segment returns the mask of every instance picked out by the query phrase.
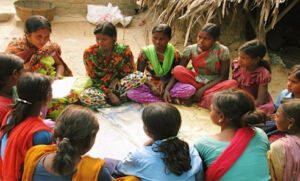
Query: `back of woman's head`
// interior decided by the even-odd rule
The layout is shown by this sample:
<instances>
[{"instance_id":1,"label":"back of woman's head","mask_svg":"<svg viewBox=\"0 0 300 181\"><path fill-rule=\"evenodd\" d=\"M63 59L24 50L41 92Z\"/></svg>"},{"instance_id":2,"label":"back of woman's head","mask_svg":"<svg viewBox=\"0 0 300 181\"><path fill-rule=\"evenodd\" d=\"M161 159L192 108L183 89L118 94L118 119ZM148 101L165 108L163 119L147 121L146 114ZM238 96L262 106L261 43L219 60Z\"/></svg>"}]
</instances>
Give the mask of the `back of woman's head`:
<instances>
[{"instance_id":1,"label":"back of woman's head","mask_svg":"<svg viewBox=\"0 0 300 181\"><path fill-rule=\"evenodd\" d=\"M56 126L54 130L54 138L56 141L58 149L52 167L57 174L63 175L67 175L73 172L75 168L75 156L79 156L85 154L91 147L94 143L94 140L99 128L98 120L93 112L87 108L72 105L67 107L61 114L58 118Z\"/></svg>"},{"instance_id":2,"label":"back of woman's head","mask_svg":"<svg viewBox=\"0 0 300 181\"><path fill-rule=\"evenodd\" d=\"M3 53L0 53L0 89L2 89L8 82L8 78L14 74L14 72L18 72L22 70L23 68L23 63L22 59L21 59L15 55Z\"/></svg>"},{"instance_id":3,"label":"back of woman's head","mask_svg":"<svg viewBox=\"0 0 300 181\"><path fill-rule=\"evenodd\" d=\"M102 23L96 26L95 30L94 31L94 35L99 34L99 33L110 37L112 38L116 38L117 36L117 32L116 28L112 23L108 22L103 22L105 23Z\"/></svg>"},{"instance_id":4,"label":"back of woman's head","mask_svg":"<svg viewBox=\"0 0 300 181\"><path fill-rule=\"evenodd\" d=\"M256 124L260 123L264 123L267 119L267 117L264 113L260 111L256 111L254 100L252 96L246 92L241 90L227 90L216 93L213 98L212 103L215 109L224 114L224 117L230 121L231 125L232 126L237 128L246 127Z\"/></svg>"},{"instance_id":5,"label":"back of woman's head","mask_svg":"<svg viewBox=\"0 0 300 181\"><path fill-rule=\"evenodd\" d=\"M156 103L146 106L142 114L143 123L147 130L153 137L153 139L160 142L155 148L154 146L154 151L163 153L162 159L166 166L166 171L169 171L179 176L191 168L191 160L189 152L189 147L187 143L179 139L177 135L181 125L181 117L178 109L170 104L164 103Z\"/></svg>"},{"instance_id":6,"label":"back of woman's head","mask_svg":"<svg viewBox=\"0 0 300 181\"><path fill-rule=\"evenodd\" d=\"M212 23L208 23L206 24L202 27L201 31L208 33L215 41L218 40L221 33L220 27L217 25Z\"/></svg>"},{"instance_id":7,"label":"back of woman's head","mask_svg":"<svg viewBox=\"0 0 300 181\"><path fill-rule=\"evenodd\" d=\"M269 63L263 59L265 55L267 50L266 49L265 45L261 42L255 39L256 40L252 40L245 43L239 48L239 52L243 52L244 53L254 60L256 59L260 60L259 61L258 65L264 67L271 72L271 69Z\"/></svg>"},{"instance_id":8,"label":"back of woman's head","mask_svg":"<svg viewBox=\"0 0 300 181\"><path fill-rule=\"evenodd\" d=\"M18 97L14 106L13 107L11 114L12 117L10 121L7 125L2 128L6 134L7 131L7 133L24 120L28 117L32 110L32 109L36 109L37 106L40 106L40 109L48 102L52 95L51 83L51 79L47 76L36 73L32 73L28 72L22 75L17 82L17 91Z\"/></svg>"},{"instance_id":9,"label":"back of woman's head","mask_svg":"<svg viewBox=\"0 0 300 181\"><path fill-rule=\"evenodd\" d=\"M300 64L296 64L298 65L294 65L289 73L289 75L293 75L298 79L296 80L300 80Z\"/></svg>"},{"instance_id":10,"label":"back of woman's head","mask_svg":"<svg viewBox=\"0 0 300 181\"><path fill-rule=\"evenodd\" d=\"M172 30L170 26L166 24L161 24L154 26L154 28L152 30L152 34L157 33L157 32L162 33L167 37L170 39L171 39L172 35Z\"/></svg>"},{"instance_id":11,"label":"back of woman's head","mask_svg":"<svg viewBox=\"0 0 300 181\"><path fill-rule=\"evenodd\" d=\"M51 30L51 25L48 19L42 16L38 15L32 15L34 16L30 16L25 22L25 32L29 34L37 31L41 29L47 29L51 32L52 28Z\"/></svg>"},{"instance_id":12,"label":"back of woman's head","mask_svg":"<svg viewBox=\"0 0 300 181\"><path fill-rule=\"evenodd\" d=\"M286 118L290 119L294 119L295 123L294 126L296 127L293 127L299 131L300 131L300 99L292 99L280 105L280 107L282 111Z\"/></svg>"}]
</instances>

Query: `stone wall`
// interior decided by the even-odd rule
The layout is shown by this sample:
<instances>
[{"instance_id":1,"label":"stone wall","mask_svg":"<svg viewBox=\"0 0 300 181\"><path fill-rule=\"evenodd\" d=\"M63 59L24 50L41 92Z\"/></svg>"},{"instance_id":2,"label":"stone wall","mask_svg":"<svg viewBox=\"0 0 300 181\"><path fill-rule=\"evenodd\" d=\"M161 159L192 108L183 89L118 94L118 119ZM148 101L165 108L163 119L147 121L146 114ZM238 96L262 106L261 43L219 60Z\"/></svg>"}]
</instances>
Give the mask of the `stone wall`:
<instances>
[{"instance_id":1,"label":"stone wall","mask_svg":"<svg viewBox=\"0 0 300 181\"><path fill-rule=\"evenodd\" d=\"M123 14L126 15L131 15L135 14L135 9L137 8L136 1L137 0L45 0L53 3L56 7L56 15L78 14L85 15L86 15L87 11L87 4L93 4L106 5L110 3L114 6L118 6Z\"/></svg>"}]
</instances>

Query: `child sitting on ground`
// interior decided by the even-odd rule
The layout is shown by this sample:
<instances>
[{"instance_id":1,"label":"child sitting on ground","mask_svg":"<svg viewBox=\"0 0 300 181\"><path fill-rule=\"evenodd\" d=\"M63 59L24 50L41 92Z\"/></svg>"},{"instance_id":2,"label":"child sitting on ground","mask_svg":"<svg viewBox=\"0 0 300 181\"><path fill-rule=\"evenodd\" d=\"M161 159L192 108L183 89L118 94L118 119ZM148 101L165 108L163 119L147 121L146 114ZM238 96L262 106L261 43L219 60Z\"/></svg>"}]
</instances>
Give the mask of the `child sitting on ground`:
<instances>
[{"instance_id":1,"label":"child sitting on ground","mask_svg":"<svg viewBox=\"0 0 300 181\"><path fill-rule=\"evenodd\" d=\"M99 129L99 124L97 118L93 112L87 108L72 105L67 107L58 118L56 126L54 130L54 139L57 144L51 145L43 145L32 147L26 155L23 179L21 180L32 181L30 180L37 181L41 180L45 181L56 180L72 180L95 181L101 180L110 181L112 180L112 178L103 166L104 164L104 160L83 155L91 149L95 141L96 135Z\"/></svg>"},{"instance_id":2,"label":"child sitting on ground","mask_svg":"<svg viewBox=\"0 0 300 181\"><path fill-rule=\"evenodd\" d=\"M256 107L260 110L264 112L269 115L274 113L274 104L271 96L268 91L268 85L271 80L271 71L270 66L267 61L263 60L266 53L266 47L260 42L256 40L252 40L242 45L239 49L239 55L238 59L234 60L233 65L233 77L238 83L238 87L246 91L251 94L254 98Z\"/></svg>"},{"instance_id":3,"label":"child sitting on ground","mask_svg":"<svg viewBox=\"0 0 300 181\"><path fill-rule=\"evenodd\" d=\"M150 137L150 141L146 143L144 147L128 154L128 155L124 160L120 161L116 167L117 171L125 175L132 175L138 177L143 181L151 180L168 181L191 181L200 180L202 177L202 161L194 147L189 145L184 141L180 139L177 135L181 125L181 117L179 111L175 107L170 104L164 103L153 103L144 108L142 115L145 133Z\"/></svg>"}]
</instances>

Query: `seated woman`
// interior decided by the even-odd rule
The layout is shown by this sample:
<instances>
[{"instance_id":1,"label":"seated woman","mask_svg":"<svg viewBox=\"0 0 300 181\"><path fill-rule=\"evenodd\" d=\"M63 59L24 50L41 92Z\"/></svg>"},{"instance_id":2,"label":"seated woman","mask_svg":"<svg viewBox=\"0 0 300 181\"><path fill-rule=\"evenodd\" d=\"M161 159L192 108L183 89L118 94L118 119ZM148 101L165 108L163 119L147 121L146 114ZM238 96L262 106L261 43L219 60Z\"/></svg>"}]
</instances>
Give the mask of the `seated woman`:
<instances>
[{"instance_id":1,"label":"seated woman","mask_svg":"<svg viewBox=\"0 0 300 181\"><path fill-rule=\"evenodd\" d=\"M10 111L13 105L14 101L13 99L16 98L16 89L15 91L14 87L16 84L18 79L21 75L23 72L23 60L18 57L17 56L3 53L0 53L0 105L0 125L2 125L2 121L7 113Z\"/></svg>"},{"instance_id":2,"label":"seated woman","mask_svg":"<svg viewBox=\"0 0 300 181\"><path fill-rule=\"evenodd\" d=\"M228 80L230 64L230 56L228 48L217 41L220 35L220 28L216 25L211 23L207 23L198 34L197 43L189 46L185 48L183 52L181 65L175 67L173 73L175 78L180 82L192 85L197 89L195 94L189 102L198 102L199 107L209 108L211 103L211 99L213 94L218 91L230 88L236 88L237 86L236 81L232 80ZM191 59L194 71L190 70L185 67Z\"/></svg>"},{"instance_id":3,"label":"seated woman","mask_svg":"<svg viewBox=\"0 0 300 181\"><path fill-rule=\"evenodd\" d=\"M9 44L5 52L14 54L18 56L24 60L24 66L25 70L32 72L37 72L43 74L48 75L55 78L60 78L64 76L71 76L72 74L70 70L61 57L61 49L57 44L50 41L50 35L52 30L50 22L44 17L39 15L35 15L28 18L25 23L25 36L19 39L15 39L11 42Z\"/></svg>"},{"instance_id":4,"label":"seated woman","mask_svg":"<svg viewBox=\"0 0 300 181\"><path fill-rule=\"evenodd\" d=\"M280 180L284 181L293 180L300 180L300 170L299 172L300 164L300 158L299 154L300 146L300 100L295 100L291 99L291 100L285 103L281 104L279 108L276 113L275 118L276 125L278 130L287 133L285 137L279 139L271 144L270 152L269 150L268 154L268 158L270 171L273 181Z\"/></svg>"},{"instance_id":5,"label":"seated woman","mask_svg":"<svg viewBox=\"0 0 300 181\"><path fill-rule=\"evenodd\" d=\"M251 95L241 90L225 90L215 94L212 101L210 115L212 122L221 128L221 132L212 136L203 136L196 142L195 146L198 151L200 156L204 161L206 168L205 180L237 180L255 180L266 181L270 180L267 159L267 152L269 149L269 144L267 136L260 128L251 127L251 125L263 122L267 119L266 115L262 112L256 111L254 101Z\"/></svg>"},{"instance_id":6,"label":"seated woman","mask_svg":"<svg viewBox=\"0 0 300 181\"><path fill-rule=\"evenodd\" d=\"M47 76L28 72L23 75L20 78L17 82L17 91L19 98L16 99L16 103L13 107L11 112L8 113L4 119L0 132L1 137L0 141L1 145L0 174L0 180L5 180L9 181L14 180L21 180L23 164L27 150L34 145L43 144L51 144L52 138L51 130L44 123L40 116L41 109L51 100L52 96L51 81Z\"/></svg>"},{"instance_id":7,"label":"seated woman","mask_svg":"<svg viewBox=\"0 0 300 181\"><path fill-rule=\"evenodd\" d=\"M175 80L172 76L172 72L174 67L179 64L180 60L180 54L169 41L171 40L172 32L171 27L165 24L159 24L153 28L152 33L152 39L153 45L148 46L142 49L137 61L137 70L146 74L149 78L145 83L145 84L137 88L130 90L127 94L128 98L136 102L142 103L159 102L163 100L167 102L171 102L171 99L187 99L191 97L194 93L195 89L192 85L177 83L174 86Z\"/></svg>"},{"instance_id":8,"label":"seated woman","mask_svg":"<svg viewBox=\"0 0 300 181\"><path fill-rule=\"evenodd\" d=\"M80 101L85 105L95 109L109 106L109 104L114 105L120 105L122 99L126 99L126 94L129 89L140 85L143 75L142 73L132 74L135 70L135 65L132 53L129 46L117 43L116 44L117 36L117 31L115 26L111 23L105 22L105 23L98 25L94 31L96 38L97 44L90 46L84 53L84 63L88 76L92 79L93 83L92 87L85 90L80 94Z\"/></svg>"},{"instance_id":9,"label":"seated woman","mask_svg":"<svg viewBox=\"0 0 300 181\"><path fill-rule=\"evenodd\" d=\"M266 60L262 60L266 53L266 49L264 45L260 42L256 40L251 41L247 42L239 48L239 55L238 59L233 61L233 69L232 78L238 82L238 87L246 91L251 94L254 98L256 107L264 112L269 115L274 112L274 104L271 96L268 91L268 85L271 80L271 71L270 66Z\"/></svg>"},{"instance_id":10,"label":"seated woman","mask_svg":"<svg viewBox=\"0 0 300 181\"><path fill-rule=\"evenodd\" d=\"M119 174L132 175L137 177L144 181L201 181L203 176L202 161L195 148L179 138L177 135L182 124L180 113L178 109L170 104L166 103L153 103L144 108L142 115L144 132L149 136L150 140L146 142L144 146L128 154L127 157L118 163L115 169Z\"/></svg>"},{"instance_id":11,"label":"seated woman","mask_svg":"<svg viewBox=\"0 0 300 181\"><path fill-rule=\"evenodd\" d=\"M56 126L54 130L54 139L57 143L53 145L41 145L32 147L26 154L24 165L24 172L22 180L31 181L31 180L35 181L60 180L73 180L96 181L111 181L112 179L104 166L104 160L83 155L90 150L94 143L97 133L99 130L99 124L96 116L90 109L72 105L67 107L61 114L57 120Z\"/></svg>"},{"instance_id":12,"label":"seated woman","mask_svg":"<svg viewBox=\"0 0 300 181\"><path fill-rule=\"evenodd\" d=\"M288 76L287 85L287 89L284 89L277 98L275 102L275 109L277 110L279 107L283 99L288 99L295 98L300 99L300 64L293 66L292 70L289 72Z\"/></svg>"}]
</instances>

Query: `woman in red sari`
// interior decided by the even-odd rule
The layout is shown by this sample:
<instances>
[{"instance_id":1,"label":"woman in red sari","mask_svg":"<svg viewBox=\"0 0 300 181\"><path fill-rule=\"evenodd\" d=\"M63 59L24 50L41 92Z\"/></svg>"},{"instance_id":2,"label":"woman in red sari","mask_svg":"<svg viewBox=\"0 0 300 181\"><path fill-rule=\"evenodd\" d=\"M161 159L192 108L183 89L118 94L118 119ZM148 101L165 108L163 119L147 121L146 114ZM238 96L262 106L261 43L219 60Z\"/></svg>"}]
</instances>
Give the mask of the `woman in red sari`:
<instances>
[{"instance_id":1,"label":"woman in red sari","mask_svg":"<svg viewBox=\"0 0 300 181\"><path fill-rule=\"evenodd\" d=\"M52 30L50 22L46 18L42 16L35 15L28 18L25 23L25 36L21 38L11 40L5 52L14 54L18 56L24 60L24 66L25 70L32 72L36 72L47 75L50 75L51 77L60 78L63 76L71 76L72 74L69 68L64 62L61 57L61 49L57 44L50 41L50 35Z\"/></svg>"},{"instance_id":2,"label":"woman in red sari","mask_svg":"<svg viewBox=\"0 0 300 181\"><path fill-rule=\"evenodd\" d=\"M230 88L236 88L237 86L236 81L232 80L228 80L229 75L230 61L230 56L228 48L217 41L220 35L220 28L216 25L211 23L207 23L202 29L199 33L197 43L189 46L184 49L182 57L181 65L174 68L173 73L174 77L180 82L192 85L197 89L196 92L190 101L191 102L198 102L200 107L209 108L213 93L222 90ZM191 59L194 71L187 69L186 66Z\"/></svg>"}]
</instances>

